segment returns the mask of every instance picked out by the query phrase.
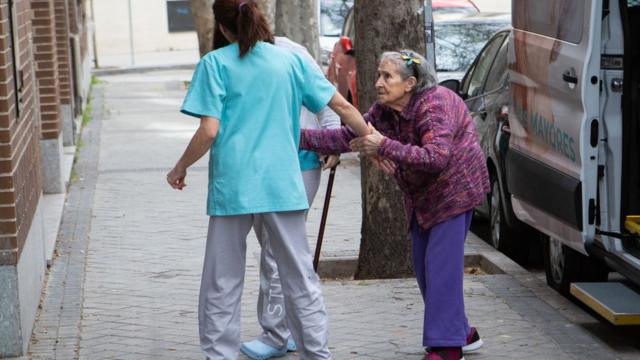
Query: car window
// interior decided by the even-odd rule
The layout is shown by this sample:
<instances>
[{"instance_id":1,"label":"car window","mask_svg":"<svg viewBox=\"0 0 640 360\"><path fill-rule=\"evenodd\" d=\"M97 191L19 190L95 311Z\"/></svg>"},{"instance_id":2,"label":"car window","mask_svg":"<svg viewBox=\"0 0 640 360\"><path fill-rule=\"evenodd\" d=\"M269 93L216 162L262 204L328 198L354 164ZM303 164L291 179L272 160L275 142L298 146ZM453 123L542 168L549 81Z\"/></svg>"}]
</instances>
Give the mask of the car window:
<instances>
[{"instance_id":1,"label":"car window","mask_svg":"<svg viewBox=\"0 0 640 360\"><path fill-rule=\"evenodd\" d=\"M582 38L585 4L585 0L520 0L519 4L514 9L512 16L512 20L514 28L573 43L579 43Z\"/></svg>"},{"instance_id":2,"label":"car window","mask_svg":"<svg viewBox=\"0 0 640 360\"><path fill-rule=\"evenodd\" d=\"M504 83L506 79L507 71L507 49L508 41L504 40L496 56L490 71L489 71L486 82L484 93L499 89Z\"/></svg>"},{"instance_id":3,"label":"car window","mask_svg":"<svg viewBox=\"0 0 640 360\"><path fill-rule=\"evenodd\" d=\"M349 10L353 5L353 0L320 0L320 36L340 36L344 20Z\"/></svg>"},{"instance_id":4,"label":"car window","mask_svg":"<svg viewBox=\"0 0 640 360\"><path fill-rule=\"evenodd\" d=\"M355 41L355 35L354 16L354 12L353 8L352 8L347 15L345 21L342 33L343 36L346 36L348 37L353 41L351 42Z\"/></svg>"},{"instance_id":5,"label":"car window","mask_svg":"<svg viewBox=\"0 0 640 360\"><path fill-rule=\"evenodd\" d=\"M479 55L478 59L470 71L465 78L463 84L463 93L467 95L467 97L473 97L479 95L481 92L483 83L486 78L496 53L504 41L505 36L503 34L494 38L490 41Z\"/></svg>"},{"instance_id":6,"label":"car window","mask_svg":"<svg viewBox=\"0 0 640 360\"><path fill-rule=\"evenodd\" d=\"M488 22L435 22L434 30L435 36L436 70L448 72L465 72L467 70L486 43L496 32L508 26L508 21L500 20Z\"/></svg>"}]
</instances>

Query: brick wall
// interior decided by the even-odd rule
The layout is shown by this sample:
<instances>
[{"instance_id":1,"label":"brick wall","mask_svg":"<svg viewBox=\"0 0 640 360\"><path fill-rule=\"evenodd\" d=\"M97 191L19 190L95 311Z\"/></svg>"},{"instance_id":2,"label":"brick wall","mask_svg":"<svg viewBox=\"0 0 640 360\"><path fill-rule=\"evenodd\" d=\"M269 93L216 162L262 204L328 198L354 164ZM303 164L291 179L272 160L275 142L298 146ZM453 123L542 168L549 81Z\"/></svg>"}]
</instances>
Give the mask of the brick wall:
<instances>
[{"instance_id":1,"label":"brick wall","mask_svg":"<svg viewBox=\"0 0 640 360\"><path fill-rule=\"evenodd\" d=\"M15 71L12 42L10 34L11 29L9 20L10 14L7 0L0 0L0 152L0 265L16 264L30 228L42 187L41 181L39 146L40 132L37 117L35 83L33 68L31 45L29 39L32 33L31 21L32 11L28 0L15 0L16 20L15 26L19 52L19 68ZM15 77L16 71L22 80L21 90L19 94L21 103L19 117L17 111Z\"/></svg>"},{"instance_id":2,"label":"brick wall","mask_svg":"<svg viewBox=\"0 0 640 360\"><path fill-rule=\"evenodd\" d=\"M56 40L56 31L54 13L54 5L52 0L31 0L31 6L33 10L33 18L32 22L34 35L34 55L36 63L36 76L39 95L41 122L41 137L44 139L54 139L59 136L61 128L61 122L59 100L59 81L57 76L58 68Z\"/></svg>"},{"instance_id":3,"label":"brick wall","mask_svg":"<svg viewBox=\"0 0 640 360\"><path fill-rule=\"evenodd\" d=\"M76 0L54 0L55 23L58 69L59 90L60 104L73 105L73 94L70 46L69 29L68 9L67 2Z\"/></svg>"},{"instance_id":4,"label":"brick wall","mask_svg":"<svg viewBox=\"0 0 640 360\"><path fill-rule=\"evenodd\" d=\"M78 33L78 28L77 4L77 0L67 0L67 14L69 21L69 29L70 33L74 34Z\"/></svg>"}]
</instances>

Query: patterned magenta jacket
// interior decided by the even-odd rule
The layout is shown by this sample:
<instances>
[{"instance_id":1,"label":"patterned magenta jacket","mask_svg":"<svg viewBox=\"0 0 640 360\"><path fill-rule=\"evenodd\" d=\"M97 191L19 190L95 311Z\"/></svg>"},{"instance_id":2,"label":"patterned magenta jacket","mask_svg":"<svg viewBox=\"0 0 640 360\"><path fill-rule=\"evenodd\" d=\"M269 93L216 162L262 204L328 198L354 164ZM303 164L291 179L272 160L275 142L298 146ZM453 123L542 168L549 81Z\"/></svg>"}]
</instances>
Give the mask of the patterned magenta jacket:
<instances>
[{"instance_id":1,"label":"patterned magenta jacket","mask_svg":"<svg viewBox=\"0 0 640 360\"><path fill-rule=\"evenodd\" d=\"M363 117L370 123L385 137L379 149L379 155L395 162L397 166L394 176L404 194L405 211L409 224L414 213L421 228L426 229L480 205L489 191L489 178L484 156L479 143L474 123L463 100L455 93L444 87L438 86L415 93L403 111L399 112L376 102ZM351 151L349 143L356 135L347 128L343 127L339 129L326 129L320 130L302 129L300 148L311 150L325 154L335 154Z\"/></svg>"}]
</instances>

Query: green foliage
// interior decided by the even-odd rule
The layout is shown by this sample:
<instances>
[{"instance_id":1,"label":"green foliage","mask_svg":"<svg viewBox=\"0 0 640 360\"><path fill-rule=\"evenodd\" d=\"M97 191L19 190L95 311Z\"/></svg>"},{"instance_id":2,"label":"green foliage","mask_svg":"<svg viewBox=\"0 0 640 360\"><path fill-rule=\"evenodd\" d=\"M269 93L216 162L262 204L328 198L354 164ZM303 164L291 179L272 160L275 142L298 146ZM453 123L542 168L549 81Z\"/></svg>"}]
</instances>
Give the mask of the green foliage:
<instances>
[{"instance_id":1,"label":"green foliage","mask_svg":"<svg viewBox=\"0 0 640 360\"><path fill-rule=\"evenodd\" d=\"M105 81L100 79L95 75L92 75L91 80L91 87L93 87L95 85L101 84L105 83Z\"/></svg>"},{"instance_id":2,"label":"green foliage","mask_svg":"<svg viewBox=\"0 0 640 360\"><path fill-rule=\"evenodd\" d=\"M91 100L90 97L84 110L82 116L82 126L85 126L91 121L92 117L91 119L92 107Z\"/></svg>"}]
</instances>

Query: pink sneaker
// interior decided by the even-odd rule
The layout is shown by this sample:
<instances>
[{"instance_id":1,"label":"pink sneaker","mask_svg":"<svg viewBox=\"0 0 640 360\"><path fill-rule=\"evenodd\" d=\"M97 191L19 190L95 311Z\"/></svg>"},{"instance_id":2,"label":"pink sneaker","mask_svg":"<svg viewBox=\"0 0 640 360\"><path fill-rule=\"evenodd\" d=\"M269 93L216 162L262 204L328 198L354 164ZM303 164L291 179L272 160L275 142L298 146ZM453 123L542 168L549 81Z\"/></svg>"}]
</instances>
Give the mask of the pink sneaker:
<instances>
[{"instance_id":1,"label":"pink sneaker","mask_svg":"<svg viewBox=\"0 0 640 360\"><path fill-rule=\"evenodd\" d=\"M462 352L466 354L467 353L475 351L482 347L484 343L482 339L481 339L477 330L475 327L471 327L467 338L466 343L462 348ZM427 347L425 350L426 352L430 352L431 348Z\"/></svg>"},{"instance_id":2,"label":"pink sneaker","mask_svg":"<svg viewBox=\"0 0 640 360\"><path fill-rule=\"evenodd\" d=\"M464 353L468 353L477 350L483 346L483 340L481 339L477 330L475 327L471 327L469 335L468 334L466 345L462 347L462 352Z\"/></svg>"},{"instance_id":3,"label":"pink sneaker","mask_svg":"<svg viewBox=\"0 0 640 360\"><path fill-rule=\"evenodd\" d=\"M446 347L442 348L432 348L432 350L426 354L424 360L464 360L462 349L458 347Z\"/></svg>"}]
</instances>

